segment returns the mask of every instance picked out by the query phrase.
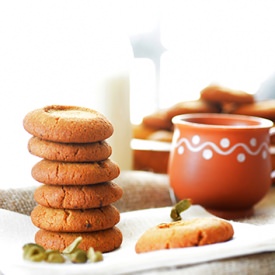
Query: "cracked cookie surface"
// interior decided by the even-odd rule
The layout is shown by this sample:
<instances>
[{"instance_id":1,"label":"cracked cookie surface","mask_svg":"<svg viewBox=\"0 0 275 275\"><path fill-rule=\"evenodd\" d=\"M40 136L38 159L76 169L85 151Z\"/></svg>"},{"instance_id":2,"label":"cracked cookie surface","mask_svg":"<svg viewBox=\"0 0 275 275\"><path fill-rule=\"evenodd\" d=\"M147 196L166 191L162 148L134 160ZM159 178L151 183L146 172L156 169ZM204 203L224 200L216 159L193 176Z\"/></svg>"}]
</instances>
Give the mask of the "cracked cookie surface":
<instances>
[{"instance_id":1,"label":"cracked cookie surface","mask_svg":"<svg viewBox=\"0 0 275 275\"><path fill-rule=\"evenodd\" d=\"M119 166L114 162L110 159L98 162L84 163L73 163L65 162L51 161L43 159L34 165L31 172L33 178L39 182L46 184L63 185L83 185L94 184L113 180L119 176L120 172Z\"/></svg>"},{"instance_id":2,"label":"cracked cookie surface","mask_svg":"<svg viewBox=\"0 0 275 275\"><path fill-rule=\"evenodd\" d=\"M117 224L120 220L120 213L114 206L110 205L103 207L98 208L81 210L61 209L55 209L37 205L31 213L31 219L33 224L38 228L50 231L61 232L89 232L103 230L110 228Z\"/></svg>"},{"instance_id":3,"label":"cracked cookie surface","mask_svg":"<svg viewBox=\"0 0 275 275\"><path fill-rule=\"evenodd\" d=\"M98 251L105 252L109 252L114 250L118 248L121 244L123 239L122 232L115 226L109 229L99 231L84 233L67 233L53 232L40 229L35 236L35 242L43 246L44 248L54 250L62 251L78 237L81 236L82 240L78 247L86 251L91 247Z\"/></svg>"},{"instance_id":4,"label":"cracked cookie surface","mask_svg":"<svg viewBox=\"0 0 275 275\"><path fill-rule=\"evenodd\" d=\"M67 143L53 142L41 139L34 136L29 139L28 145L28 149L30 153L41 158L49 160L67 162L90 162L101 161L109 158L112 152L111 146L105 141L101 141L90 143Z\"/></svg>"},{"instance_id":5,"label":"cracked cookie surface","mask_svg":"<svg viewBox=\"0 0 275 275\"><path fill-rule=\"evenodd\" d=\"M123 191L120 186L113 182L106 182L98 184L79 186L71 186L43 185L37 188L34 193L34 198L37 203L44 206L54 208L77 209L81 209L96 208L108 205L113 203L118 200L122 197Z\"/></svg>"}]
</instances>

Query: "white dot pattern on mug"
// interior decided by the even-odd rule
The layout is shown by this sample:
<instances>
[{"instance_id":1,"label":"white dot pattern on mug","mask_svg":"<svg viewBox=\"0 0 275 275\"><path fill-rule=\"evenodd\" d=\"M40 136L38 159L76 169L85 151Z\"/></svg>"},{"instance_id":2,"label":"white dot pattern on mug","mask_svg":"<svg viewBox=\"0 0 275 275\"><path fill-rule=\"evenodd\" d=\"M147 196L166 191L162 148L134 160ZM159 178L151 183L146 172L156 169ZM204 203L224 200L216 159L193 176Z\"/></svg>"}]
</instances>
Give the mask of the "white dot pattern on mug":
<instances>
[{"instance_id":1,"label":"white dot pattern on mug","mask_svg":"<svg viewBox=\"0 0 275 275\"><path fill-rule=\"evenodd\" d=\"M207 160L211 159L213 156L213 151L209 149L205 149L203 152L203 158Z\"/></svg>"},{"instance_id":2,"label":"white dot pattern on mug","mask_svg":"<svg viewBox=\"0 0 275 275\"><path fill-rule=\"evenodd\" d=\"M178 148L178 152L180 155L184 153L184 148L185 147L181 146Z\"/></svg>"},{"instance_id":3,"label":"white dot pattern on mug","mask_svg":"<svg viewBox=\"0 0 275 275\"><path fill-rule=\"evenodd\" d=\"M256 156L261 155L262 159L266 159L268 155L269 145L267 141L262 143L258 145L257 139L253 136L248 142L248 144L241 142L234 144L231 142L229 138L225 137L221 138L218 146L215 142L207 141L201 142L202 138L198 135L194 135L191 139L191 143L187 138L183 137L178 139L176 146L177 148L178 154L184 154L186 149L193 152L202 152L202 158L206 160L211 160L215 154L224 155L224 156L229 155L234 153L234 151L238 148L244 151L240 153L236 156L237 162L242 163L246 161L248 156Z\"/></svg>"},{"instance_id":4,"label":"white dot pattern on mug","mask_svg":"<svg viewBox=\"0 0 275 275\"><path fill-rule=\"evenodd\" d=\"M226 148L228 148L230 145L230 140L227 138L222 138L220 142L221 147Z\"/></svg>"},{"instance_id":5,"label":"white dot pattern on mug","mask_svg":"<svg viewBox=\"0 0 275 275\"><path fill-rule=\"evenodd\" d=\"M245 154L241 153L237 155L237 158L238 162L244 162L246 158Z\"/></svg>"},{"instance_id":6,"label":"white dot pattern on mug","mask_svg":"<svg viewBox=\"0 0 275 275\"><path fill-rule=\"evenodd\" d=\"M250 145L254 147L257 145L257 141L256 138L252 138L250 141Z\"/></svg>"},{"instance_id":7,"label":"white dot pattern on mug","mask_svg":"<svg viewBox=\"0 0 275 275\"><path fill-rule=\"evenodd\" d=\"M262 158L265 159L267 158L268 154L266 150L265 149L262 153Z\"/></svg>"},{"instance_id":8,"label":"white dot pattern on mug","mask_svg":"<svg viewBox=\"0 0 275 275\"><path fill-rule=\"evenodd\" d=\"M198 135L194 135L196 136L193 136L192 141L192 143L196 145L199 144L200 140L200 137Z\"/></svg>"}]
</instances>

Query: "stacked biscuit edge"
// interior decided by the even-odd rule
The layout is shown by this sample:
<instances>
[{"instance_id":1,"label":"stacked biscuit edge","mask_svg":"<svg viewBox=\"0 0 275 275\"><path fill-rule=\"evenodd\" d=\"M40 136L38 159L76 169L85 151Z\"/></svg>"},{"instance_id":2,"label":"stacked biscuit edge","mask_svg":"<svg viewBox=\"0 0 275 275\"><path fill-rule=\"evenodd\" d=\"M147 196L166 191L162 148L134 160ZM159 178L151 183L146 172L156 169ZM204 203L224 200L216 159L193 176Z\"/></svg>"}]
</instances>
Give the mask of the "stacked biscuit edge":
<instances>
[{"instance_id":1,"label":"stacked biscuit edge","mask_svg":"<svg viewBox=\"0 0 275 275\"><path fill-rule=\"evenodd\" d=\"M35 242L48 249L52 249L61 251L73 241L78 236L82 237L80 248L87 250L91 247L102 252L109 252L119 247L122 242L122 233L116 226L120 220L120 213L112 204L121 198L123 191L113 180L119 176L120 170L118 165L110 159L112 149L106 140L113 134L112 124L99 112L87 108L72 106L51 105L29 112L25 117L23 123L24 129L32 135L28 143L28 149L30 153L41 158L32 168L31 173L33 178L41 184L35 191L34 196L37 205L31 213L32 222L39 229L35 235Z\"/></svg>"}]
</instances>

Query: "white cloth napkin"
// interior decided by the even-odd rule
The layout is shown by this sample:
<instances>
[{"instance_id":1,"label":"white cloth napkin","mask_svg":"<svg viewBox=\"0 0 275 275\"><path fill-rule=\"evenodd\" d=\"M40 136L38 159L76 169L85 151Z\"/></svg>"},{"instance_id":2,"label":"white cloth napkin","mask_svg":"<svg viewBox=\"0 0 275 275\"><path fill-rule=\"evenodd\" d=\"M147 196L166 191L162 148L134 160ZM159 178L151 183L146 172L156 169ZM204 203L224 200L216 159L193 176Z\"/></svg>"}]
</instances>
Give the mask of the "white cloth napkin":
<instances>
[{"instance_id":1,"label":"white cloth napkin","mask_svg":"<svg viewBox=\"0 0 275 275\"><path fill-rule=\"evenodd\" d=\"M25 274L31 275L58 274L70 275L73 274L119 274L150 270L163 267L170 267L181 266L215 260L267 251L275 251L275 225L268 225L260 226L243 223L231 222L235 231L234 238L227 242L199 247L165 250L141 254L136 254L134 248L136 241L144 231L151 227L160 223L170 221L170 207L165 207L121 213L121 220L118 225L122 232L124 237L122 245L118 250L104 254L104 261L97 263L75 264L68 263L64 264L58 264L36 263L24 261L22 257L22 246L26 243L33 242L35 232L38 230L31 222L30 217L6 210L0 210L0 241L1 245L0 254L0 269L4 275ZM194 205L182 214L183 219L190 218L212 216L200 206Z\"/></svg>"}]
</instances>

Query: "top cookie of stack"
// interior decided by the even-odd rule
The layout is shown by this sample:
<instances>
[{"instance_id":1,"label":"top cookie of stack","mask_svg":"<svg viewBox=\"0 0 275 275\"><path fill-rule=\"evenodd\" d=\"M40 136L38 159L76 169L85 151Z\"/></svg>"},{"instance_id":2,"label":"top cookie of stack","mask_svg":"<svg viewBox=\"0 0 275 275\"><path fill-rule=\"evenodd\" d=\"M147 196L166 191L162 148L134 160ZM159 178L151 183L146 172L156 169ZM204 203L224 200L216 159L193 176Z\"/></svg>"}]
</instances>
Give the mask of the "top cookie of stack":
<instances>
[{"instance_id":1,"label":"top cookie of stack","mask_svg":"<svg viewBox=\"0 0 275 275\"><path fill-rule=\"evenodd\" d=\"M64 185L79 184L91 184L108 181L117 177L120 173L119 168L116 164L109 159L112 152L112 148L106 141L113 133L113 126L104 116L97 111L82 107L53 105L29 112L24 118L23 125L26 131L33 135L28 142L28 146L29 152L43 159L34 166L32 170L32 175L34 179L42 183L49 184L60 184Z\"/></svg>"},{"instance_id":2,"label":"top cookie of stack","mask_svg":"<svg viewBox=\"0 0 275 275\"><path fill-rule=\"evenodd\" d=\"M40 229L36 234L34 241L48 249L63 250L77 236L82 236L83 240L80 248L86 250L90 247L105 252L113 250L120 246L122 239L122 234L115 225L119 222L120 216L118 210L111 204L122 198L122 188L111 181L119 176L120 170L118 165L110 159L112 149L106 140L112 135L114 130L112 125L105 116L95 110L74 106L51 105L29 112L23 120L23 125L26 131L32 135L28 143L28 148L30 153L43 159L32 167L32 175L35 180L43 184L35 190L34 197L38 204L31 213L32 223Z\"/></svg>"}]
</instances>

